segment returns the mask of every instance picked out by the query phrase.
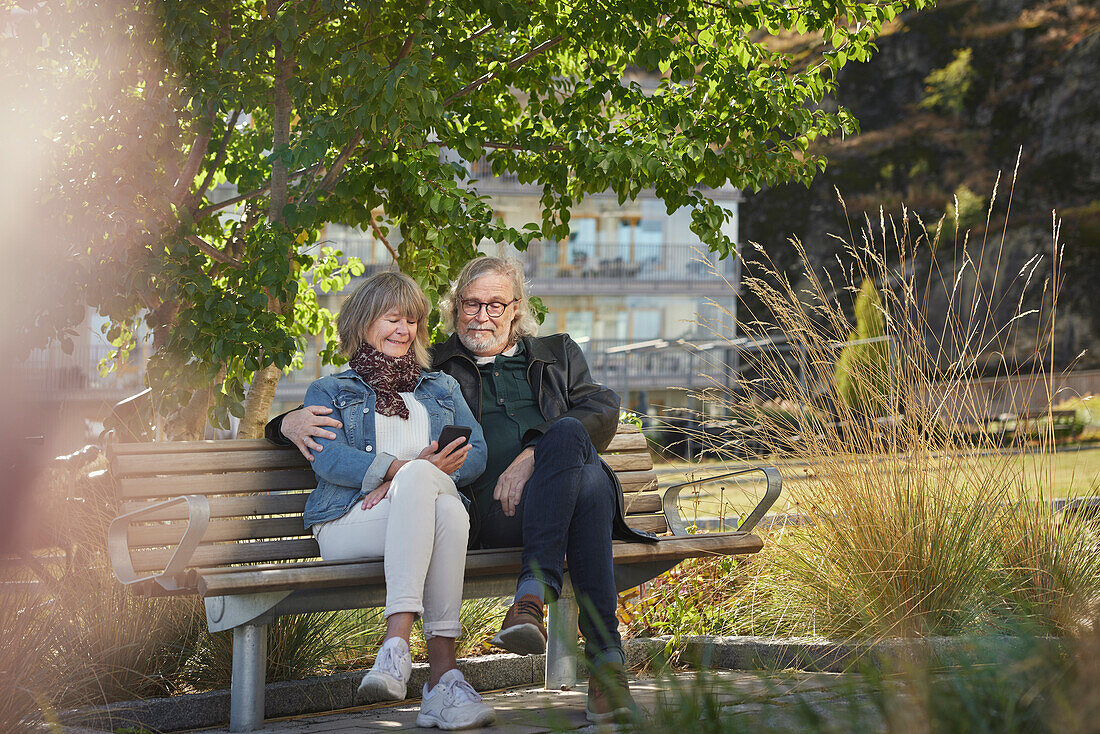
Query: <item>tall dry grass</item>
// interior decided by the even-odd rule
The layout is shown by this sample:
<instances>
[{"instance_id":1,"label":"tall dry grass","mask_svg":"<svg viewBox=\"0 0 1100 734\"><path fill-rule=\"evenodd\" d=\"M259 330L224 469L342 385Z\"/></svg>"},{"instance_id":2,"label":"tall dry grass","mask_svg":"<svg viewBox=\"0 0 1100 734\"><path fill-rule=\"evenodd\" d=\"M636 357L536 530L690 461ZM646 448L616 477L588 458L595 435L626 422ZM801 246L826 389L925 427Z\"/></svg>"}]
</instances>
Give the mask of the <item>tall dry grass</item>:
<instances>
[{"instance_id":1,"label":"tall dry grass","mask_svg":"<svg viewBox=\"0 0 1100 734\"><path fill-rule=\"evenodd\" d=\"M1054 364L1061 254L1056 221L1049 251L1033 256L1006 278L1008 209L999 210L994 189L983 239L977 243L942 218L931 230L910 210L869 220L842 239L844 257L827 267L817 264L797 239L791 242L804 265L798 280L787 277L761 249L759 263L745 269L744 284L766 311L739 320L740 335L754 344L754 379L747 392L779 397L787 409L776 411L776 401L750 400L717 384L699 393L709 415L737 415L769 453L774 450L808 467L798 479L797 525L771 530L759 557L737 565L747 579L714 603L726 612L720 628L745 633L870 637L953 634L1028 626L1045 633L1070 634L1090 619L1100 586L1100 560L1093 526L1082 517L1053 518L1043 503L1051 497L1027 488L1022 467L1050 463L978 460L981 454L1006 450L985 427L990 405L973 380L982 369L1012 372L1018 367L1008 355L1028 350L1030 367L1040 373L1034 389L1044 394L1017 396L1023 406L1033 397L1044 407L1059 401ZM673 586L631 611L641 632L672 626L683 607ZM1009 450L1050 453L1056 449L1053 432L1041 430L1028 445ZM711 561L691 576L692 594L707 586ZM717 320L702 324L720 338L733 340ZM995 216L1006 221L1000 233L988 226ZM862 340L841 357L842 343ZM1038 486L1051 487L1051 476L1039 476ZM867 328L868 310L880 328ZM714 435L702 430L700 442ZM862 308L861 324L852 318Z\"/></svg>"}]
</instances>

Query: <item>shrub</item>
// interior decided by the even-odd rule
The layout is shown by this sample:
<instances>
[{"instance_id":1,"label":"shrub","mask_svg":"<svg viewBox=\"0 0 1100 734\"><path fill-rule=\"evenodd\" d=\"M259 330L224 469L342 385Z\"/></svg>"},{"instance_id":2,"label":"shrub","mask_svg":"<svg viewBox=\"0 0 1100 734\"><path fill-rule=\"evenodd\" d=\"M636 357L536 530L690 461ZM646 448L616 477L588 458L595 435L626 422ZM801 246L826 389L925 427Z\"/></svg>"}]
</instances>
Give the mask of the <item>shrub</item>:
<instances>
[{"instance_id":1,"label":"shrub","mask_svg":"<svg viewBox=\"0 0 1100 734\"><path fill-rule=\"evenodd\" d=\"M925 96L918 105L923 108L940 111L959 116L965 111L969 94L973 86L976 75L972 63L972 48L954 49L953 59L947 66L932 71L925 79Z\"/></svg>"},{"instance_id":2,"label":"shrub","mask_svg":"<svg viewBox=\"0 0 1100 734\"><path fill-rule=\"evenodd\" d=\"M986 212L986 200L972 192L967 186L963 185L956 190L953 199L947 209L947 217L949 221L954 221L958 231L965 231L979 225L985 220Z\"/></svg>"},{"instance_id":3,"label":"shrub","mask_svg":"<svg viewBox=\"0 0 1100 734\"><path fill-rule=\"evenodd\" d=\"M883 415L892 410L887 401L889 377L888 346L885 341L874 341L885 337L885 321L881 298L871 279L864 279L856 295L855 310L856 328L847 335L846 342L856 342L844 346L834 370L835 386L838 398L851 411L865 415Z\"/></svg>"}]
</instances>

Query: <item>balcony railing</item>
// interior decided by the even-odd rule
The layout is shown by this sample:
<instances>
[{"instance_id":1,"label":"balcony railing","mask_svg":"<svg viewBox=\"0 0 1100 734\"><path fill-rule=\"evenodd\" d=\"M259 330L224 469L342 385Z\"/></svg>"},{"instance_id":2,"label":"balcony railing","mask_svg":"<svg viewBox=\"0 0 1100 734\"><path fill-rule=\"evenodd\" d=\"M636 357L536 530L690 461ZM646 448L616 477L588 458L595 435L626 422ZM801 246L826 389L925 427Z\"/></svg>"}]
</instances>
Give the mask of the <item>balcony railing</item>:
<instances>
[{"instance_id":1,"label":"balcony railing","mask_svg":"<svg viewBox=\"0 0 1100 734\"><path fill-rule=\"evenodd\" d=\"M526 275L535 285L535 292L541 295L546 289L575 291L579 288L604 291L634 284L645 289L662 287L707 286L728 289L725 281L736 282L737 262L731 257L721 260L699 243L662 243L631 248L608 245L580 249L573 244L540 242L533 244L519 256L524 263Z\"/></svg>"},{"instance_id":2,"label":"balcony railing","mask_svg":"<svg viewBox=\"0 0 1100 734\"><path fill-rule=\"evenodd\" d=\"M65 354L57 345L47 349L33 351L26 360L20 362L18 371L24 388L32 393L53 399L72 398L77 397L113 399L140 391L144 388L144 358L140 355L135 355L129 364L104 376L99 375L98 363L110 354L111 348L105 344L84 344L75 346L73 354Z\"/></svg>"},{"instance_id":3,"label":"balcony railing","mask_svg":"<svg viewBox=\"0 0 1100 734\"><path fill-rule=\"evenodd\" d=\"M652 390L670 388L689 388L696 389L728 384L733 377L727 364L728 359L721 348L700 348L694 344L675 340L657 339L642 341L632 340L578 339L595 380L622 393L631 390Z\"/></svg>"}]
</instances>

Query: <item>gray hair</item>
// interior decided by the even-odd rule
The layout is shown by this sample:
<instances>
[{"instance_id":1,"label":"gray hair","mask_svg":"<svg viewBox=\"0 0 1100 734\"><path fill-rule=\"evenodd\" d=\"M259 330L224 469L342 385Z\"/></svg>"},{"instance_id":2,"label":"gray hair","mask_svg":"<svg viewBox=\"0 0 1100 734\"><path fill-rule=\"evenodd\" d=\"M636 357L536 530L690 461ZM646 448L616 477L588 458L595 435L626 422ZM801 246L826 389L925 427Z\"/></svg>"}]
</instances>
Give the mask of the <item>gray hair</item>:
<instances>
[{"instance_id":1,"label":"gray hair","mask_svg":"<svg viewBox=\"0 0 1100 734\"><path fill-rule=\"evenodd\" d=\"M442 297L439 304L440 317L444 330L448 333L454 333L458 320L458 311L462 295L472 282L485 275L493 273L502 275L508 278L512 284L514 297L520 299L517 305L518 316L513 322L511 337L514 341L522 337L535 336L538 332L539 324L529 299L528 284L524 277L523 265L517 259L482 256L469 261L462 269L447 294Z\"/></svg>"},{"instance_id":2,"label":"gray hair","mask_svg":"<svg viewBox=\"0 0 1100 734\"><path fill-rule=\"evenodd\" d=\"M404 316L417 321L416 334L412 347L416 362L426 369L430 369L431 362L428 350L429 335L427 319L431 309L431 304L419 285L409 276L399 272L385 271L371 276L358 285L344 303L337 318L337 326L341 352L348 357L352 357L364 341L364 335L374 323L392 310L396 310Z\"/></svg>"}]
</instances>

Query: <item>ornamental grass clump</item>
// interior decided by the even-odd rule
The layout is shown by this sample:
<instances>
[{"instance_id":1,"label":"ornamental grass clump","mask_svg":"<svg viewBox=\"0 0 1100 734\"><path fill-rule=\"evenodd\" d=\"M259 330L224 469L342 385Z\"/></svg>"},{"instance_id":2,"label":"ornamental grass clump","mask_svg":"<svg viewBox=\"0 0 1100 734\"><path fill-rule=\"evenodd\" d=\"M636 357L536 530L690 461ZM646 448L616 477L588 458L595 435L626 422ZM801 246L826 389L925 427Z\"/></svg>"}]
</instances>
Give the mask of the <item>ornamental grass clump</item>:
<instances>
[{"instance_id":1,"label":"ornamental grass clump","mask_svg":"<svg viewBox=\"0 0 1100 734\"><path fill-rule=\"evenodd\" d=\"M745 576L717 605L731 615L715 626L725 632L860 637L951 635L1027 626L1043 633L1071 633L1089 616L1100 589L1100 560L1093 526L1078 516L1054 517L1049 506L1052 476L1026 476L1025 471L1051 472L1043 457L1055 452L1054 431L1040 431L1023 446L989 430L992 406L975 379L982 374L1017 372L1008 355L1031 350L1038 375L1016 397L1018 410L1058 403L1058 376L1053 370L1061 253L1055 224L1052 246L1006 276L1005 236L974 243L963 233L941 220L930 232L916 214L903 209L900 215L866 220L861 231L843 241L844 258L827 268L816 263L797 240L791 241L805 268L795 283L762 252L759 262L746 265L743 283L766 312L739 321L745 371L755 377L735 393L717 385L700 393L708 415L737 415L741 426L750 425L758 452L784 471L790 526L775 525L766 533L765 548ZM654 606L630 611L642 629L672 631L677 595L669 590ZM776 421L769 407L777 398L800 407ZM707 449L719 455L738 442L728 439ZM717 321L703 324L733 343ZM1038 461L1021 462L1023 452L1040 455ZM997 200L994 189L985 232Z\"/></svg>"}]
</instances>

